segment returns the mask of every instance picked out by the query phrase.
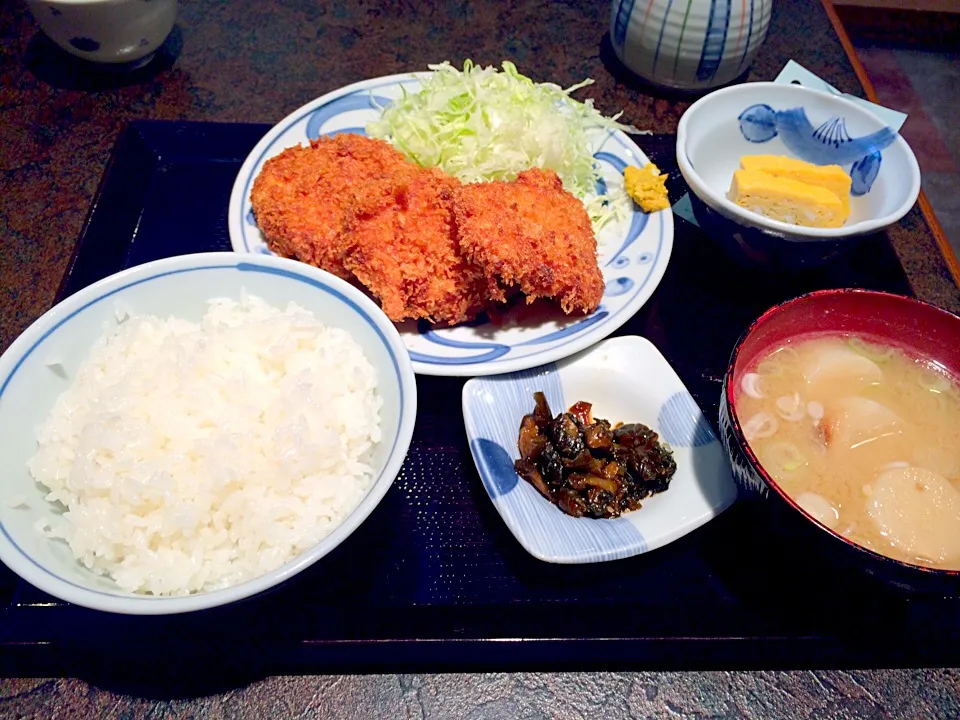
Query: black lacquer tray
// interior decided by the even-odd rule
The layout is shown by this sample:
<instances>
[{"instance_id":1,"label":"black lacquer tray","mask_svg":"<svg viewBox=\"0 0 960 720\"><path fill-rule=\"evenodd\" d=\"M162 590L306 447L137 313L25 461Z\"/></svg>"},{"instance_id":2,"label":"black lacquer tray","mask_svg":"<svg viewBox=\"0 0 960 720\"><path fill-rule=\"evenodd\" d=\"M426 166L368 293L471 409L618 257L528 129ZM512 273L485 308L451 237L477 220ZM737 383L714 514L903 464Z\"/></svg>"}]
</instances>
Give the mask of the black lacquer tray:
<instances>
[{"instance_id":1,"label":"black lacquer tray","mask_svg":"<svg viewBox=\"0 0 960 720\"><path fill-rule=\"evenodd\" d=\"M0 566L0 669L10 673L128 673L141 676L181 673L371 671L669 668L756 668L956 665L960 660L960 601L907 596L851 578L848 583L829 582L792 539L762 536L753 509L739 504L706 526L662 549L631 559L587 566L553 566L529 557L506 528L484 492L466 445L459 400L463 379L420 377L418 425L403 471L377 510L340 548L294 580L268 594L226 608L166 618L112 616L65 605L37 591ZM119 139L59 297L126 267L175 254L228 249L227 204L235 174L268 125L137 122L127 127ZM885 236L879 235L827 268L788 278L743 269L727 261L697 227L677 217L674 252L666 275L650 301L617 334L640 334L653 341L672 364L707 415L715 424L723 370L733 344L749 322L770 305L807 290L846 286L911 293L902 269ZM674 136L638 137L639 144L660 167L670 172L673 199L686 191L674 163Z\"/></svg>"}]
</instances>

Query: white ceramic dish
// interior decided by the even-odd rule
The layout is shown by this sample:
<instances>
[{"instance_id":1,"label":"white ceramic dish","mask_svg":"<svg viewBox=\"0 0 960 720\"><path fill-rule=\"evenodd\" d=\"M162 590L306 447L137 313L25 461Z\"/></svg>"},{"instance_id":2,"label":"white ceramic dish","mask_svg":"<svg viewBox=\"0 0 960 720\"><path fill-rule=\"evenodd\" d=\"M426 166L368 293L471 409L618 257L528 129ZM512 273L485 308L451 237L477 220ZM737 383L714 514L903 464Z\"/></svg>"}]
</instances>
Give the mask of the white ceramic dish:
<instances>
[{"instance_id":1,"label":"white ceramic dish","mask_svg":"<svg viewBox=\"0 0 960 720\"><path fill-rule=\"evenodd\" d=\"M317 269L285 259L262 256L244 256L227 252L179 256L131 268L87 287L51 309L28 328L0 358L0 462L5 470L0 481L0 560L30 583L61 600L104 611L135 614L171 614L223 605L265 591L309 567L344 541L378 504L398 474L411 439L416 416L416 384L411 364L394 326L372 301L347 283ZM381 422L383 438L370 460L378 473L370 490L355 510L320 543L271 573L231 588L171 599L120 592L111 580L95 576L75 561L65 544L43 537L33 526L41 518L51 519L58 512L29 474L26 463L37 447L33 429L47 417L56 398L64 391L105 324L115 324L117 304L128 312L178 316L198 322L206 309L207 299L224 296L238 298L243 289L280 308L293 300L326 324L348 330L377 370L379 390L383 399ZM2 500L16 495L27 499L24 506L12 508ZM47 366L52 357L64 368L61 375Z\"/></svg>"},{"instance_id":2,"label":"white ceramic dish","mask_svg":"<svg viewBox=\"0 0 960 720\"><path fill-rule=\"evenodd\" d=\"M795 240L838 239L866 235L898 221L914 206L920 190L920 171L915 156L905 140L868 110L840 96L796 85L766 82L742 84L712 92L694 103L683 115L678 126L677 159L681 173L695 195L712 210L742 226L754 228ZM767 154L785 155L817 164L838 164L853 177L850 217L841 228L807 228L774 220L740 207L726 197L742 155Z\"/></svg>"},{"instance_id":3,"label":"white ceramic dish","mask_svg":"<svg viewBox=\"0 0 960 720\"><path fill-rule=\"evenodd\" d=\"M670 210L648 215L635 208L630 215L600 234L600 265L608 286L600 307L591 316L568 318L547 302L515 307L494 324L485 320L438 331L425 324L405 323L399 329L417 373L429 375L472 376L516 371L561 359L592 345L612 333L639 310L656 289L667 266L673 245L673 222ZM419 88L418 76L403 74L364 81L327 94L288 115L259 142L244 163L233 186L227 220L233 249L238 252L270 254L252 214L249 188L265 161L288 147L306 143L310 138L343 132L363 133L366 124L380 116L375 101L381 105L399 96L404 88L409 92ZM641 166L649 161L638 146L621 132L597 134L595 155L607 183L622 183L622 171L626 164Z\"/></svg>"},{"instance_id":4,"label":"white ceramic dish","mask_svg":"<svg viewBox=\"0 0 960 720\"><path fill-rule=\"evenodd\" d=\"M471 379L463 389L463 408L467 437L480 477L494 505L520 544L532 555L546 562L574 564L615 560L647 552L667 544L705 524L732 504L736 497L736 489L724 451L694 400L664 357L649 341L634 335L607 339L589 350L561 362L503 376ZM678 467L668 490L643 501L643 507L611 521L570 517L540 495L536 489L517 475L512 465L518 457L517 438L522 416L533 410L533 392L543 391L555 415L578 401L592 402L594 416L617 422L640 422L654 429L671 447Z\"/></svg>"}]
</instances>

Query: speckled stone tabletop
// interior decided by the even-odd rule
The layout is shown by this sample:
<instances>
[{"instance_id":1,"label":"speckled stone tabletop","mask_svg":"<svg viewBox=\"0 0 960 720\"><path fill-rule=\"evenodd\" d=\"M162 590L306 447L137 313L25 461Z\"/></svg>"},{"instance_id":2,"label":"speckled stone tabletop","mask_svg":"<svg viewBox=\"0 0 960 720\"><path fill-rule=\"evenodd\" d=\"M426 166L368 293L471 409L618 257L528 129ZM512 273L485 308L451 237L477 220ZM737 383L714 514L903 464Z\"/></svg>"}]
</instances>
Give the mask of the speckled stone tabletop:
<instances>
[{"instance_id":1,"label":"speckled stone tabletop","mask_svg":"<svg viewBox=\"0 0 960 720\"><path fill-rule=\"evenodd\" d=\"M651 673L554 673L274 677L209 697L179 699L132 697L75 680L23 679L0 681L0 716L23 718L206 718L343 718L425 720L635 720L646 718L709 720L812 718L818 720L901 718L913 720L960 717L960 696L957 674L951 671L896 670L863 672Z\"/></svg>"},{"instance_id":2,"label":"speckled stone tabletop","mask_svg":"<svg viewBox=\"0 0 960 720\"><path fill-rule=\"evenodd\" d=\"M345 84L379 75L423 69L427 63L468 58L487 65L511 58L525 74L567 85L589 76L597 81L589 93L604 114L623 109L625 121L656 132L672 132L688 103L647 90L619 71L605 41L610 5L602 0L419 3L292 0L276 3L236 0L182 1L177 26L155 63L122 77L91 72L60 53L41 34L20 0L0 3L0 350L51 305L120 129L131 118L272 123L307 101ZM894 670L861 672L655 673L332 676L272 677L233 689L185 693L168 689L115 687L72 679L11 678L0 681L0 717L194 717L581 718L960 717L960 674L951 670ZM772 79L791 56L847 93L864 93L818 0L776 1L768 39L750 73L750 80ZM960 311L960 293L921 213L916 208L888 234L917 295L952 310Z\"/></svg>"}]
</instances>

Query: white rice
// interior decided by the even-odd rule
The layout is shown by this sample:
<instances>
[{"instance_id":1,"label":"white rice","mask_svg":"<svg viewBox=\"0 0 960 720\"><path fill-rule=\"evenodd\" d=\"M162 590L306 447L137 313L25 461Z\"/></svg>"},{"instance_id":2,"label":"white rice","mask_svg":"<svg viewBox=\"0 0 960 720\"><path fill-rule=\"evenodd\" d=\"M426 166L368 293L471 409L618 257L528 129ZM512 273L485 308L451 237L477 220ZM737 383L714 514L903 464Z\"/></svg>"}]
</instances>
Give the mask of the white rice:
<instances>
[{"instance_id":1,"label":"white rice","mask_svg":"<svg viewBox=\"0 0 960 720\"><path fill-rule=\"evenodd\" d=\"M46 499L66 506L66 513L44 534L65 540L76 559L93 572L113 578L121 590L158 595L180 595L222 588L255 578L284 564L328 535L359 503L374 480L368 456L380 438L380 400L374 368L348 332L323 326L307 311L291 303L283 312L246 293L240 300L214 299L200 323L131 314L100 339L37 433L39 450L27 463L32 476L50 491Z\"/></svg>"}]
</instances>

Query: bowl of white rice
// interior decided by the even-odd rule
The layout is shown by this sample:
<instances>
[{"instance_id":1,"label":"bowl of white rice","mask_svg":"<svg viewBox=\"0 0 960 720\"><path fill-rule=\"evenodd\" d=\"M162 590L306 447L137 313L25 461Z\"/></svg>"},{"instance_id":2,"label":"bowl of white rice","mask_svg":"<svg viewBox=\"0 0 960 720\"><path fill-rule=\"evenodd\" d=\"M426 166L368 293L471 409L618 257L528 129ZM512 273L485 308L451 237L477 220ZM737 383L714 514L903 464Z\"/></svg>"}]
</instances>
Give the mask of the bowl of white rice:
<instances>
[{"instance_id":1,"label":"bowl of white rice","mask_svg":"<svg viewBox=\"0 0 960 720\"><path fill-rule=\"evenodd\" d=\"M370 299L346 282L305 264L270 256L206 253L170 258L131 268L87 287L51 309L26 330L0 357L0 560L27 581L61 600L103 611L136 614L168 614L206 609L256 595L303 571L343 542L377 506L398 474L411 440L416 414L416 384L410 360L394 325Z\"/></svg>"}]
</instances>

